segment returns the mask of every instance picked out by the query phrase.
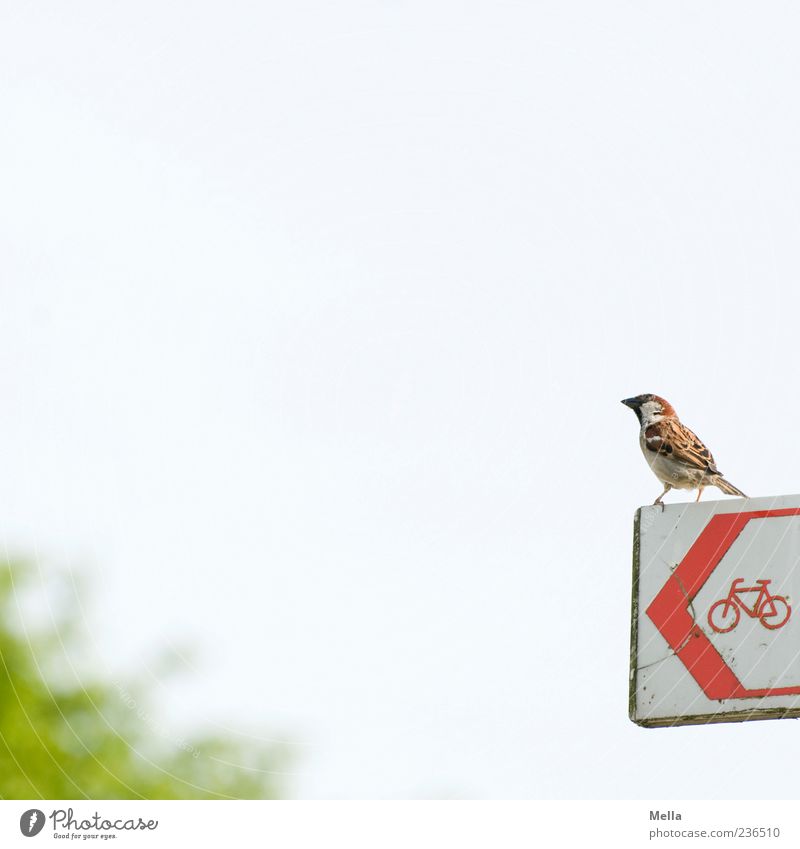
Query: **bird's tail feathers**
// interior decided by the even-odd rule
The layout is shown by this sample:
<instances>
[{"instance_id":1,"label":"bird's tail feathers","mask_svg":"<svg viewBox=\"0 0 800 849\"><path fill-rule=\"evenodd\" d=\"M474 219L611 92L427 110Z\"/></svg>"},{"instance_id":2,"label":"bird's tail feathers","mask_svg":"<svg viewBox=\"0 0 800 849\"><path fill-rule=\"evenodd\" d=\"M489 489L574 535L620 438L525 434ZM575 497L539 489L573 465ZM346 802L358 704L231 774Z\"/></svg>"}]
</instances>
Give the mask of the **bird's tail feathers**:
<instances>
[{"instance_id":1,"label":"bird's tail feathers","mask_svg":"<svg viewBox=\"0 0 800 849\"><path fill-rule=\"evenodd\" d=\"M738 496L746 498L747 497L744 493L722 477L718 477L714 484L725 494Z\"/></svg>"}]
</instances>

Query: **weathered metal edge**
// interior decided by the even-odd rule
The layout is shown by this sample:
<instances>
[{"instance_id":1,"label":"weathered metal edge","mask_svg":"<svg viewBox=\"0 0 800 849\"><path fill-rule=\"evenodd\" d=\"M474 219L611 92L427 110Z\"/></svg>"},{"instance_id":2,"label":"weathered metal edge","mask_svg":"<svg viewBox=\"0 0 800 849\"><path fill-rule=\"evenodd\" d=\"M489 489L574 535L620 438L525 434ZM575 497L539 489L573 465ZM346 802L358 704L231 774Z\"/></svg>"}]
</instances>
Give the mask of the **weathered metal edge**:
<instances>
[{"instance_id":1,"label":"weathered metal edge","mask_svg":"<svg viewBox=\"0 0 800 849\"><path fill-rule=\"evenodd\" d=\"M633 720L638 726L646 728L712 724L788 718L800 718L800 708L765 708L758 709L735 711L713 714L708 714Z\"/></svg>"},{"instance_id":2,"label":"weathered metal edge","mask_svg":"<svg viewBox=\"0 0 800 849\"><path fill-rule=\"evenodd\" d=\"M629 701L628 708L631 721L640 725L645 724L636 718L636 713L638 638L639 591L640 541L641 507L634 514L633 535L632 583L631 616L630 651L629 682Z\"/></svg>"}]
</instances>

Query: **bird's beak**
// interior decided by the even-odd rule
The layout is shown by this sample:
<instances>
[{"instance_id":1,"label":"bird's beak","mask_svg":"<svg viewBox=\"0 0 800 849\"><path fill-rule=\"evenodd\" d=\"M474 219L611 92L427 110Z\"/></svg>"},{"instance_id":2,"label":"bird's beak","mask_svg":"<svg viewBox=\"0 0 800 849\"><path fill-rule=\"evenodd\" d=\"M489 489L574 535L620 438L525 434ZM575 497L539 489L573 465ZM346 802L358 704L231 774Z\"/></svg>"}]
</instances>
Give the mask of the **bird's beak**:
<instances>
[{"instance_id":1,"label":"bird's beak","mask_svg":"<svg viewBox=\"0 0 800 849\"><path fill-rule=\"evenodd\" d=\"M636 409L638 405L637 399L633 398L623 399L621 403L632 409Z\"/></svg>"}]
</instances>

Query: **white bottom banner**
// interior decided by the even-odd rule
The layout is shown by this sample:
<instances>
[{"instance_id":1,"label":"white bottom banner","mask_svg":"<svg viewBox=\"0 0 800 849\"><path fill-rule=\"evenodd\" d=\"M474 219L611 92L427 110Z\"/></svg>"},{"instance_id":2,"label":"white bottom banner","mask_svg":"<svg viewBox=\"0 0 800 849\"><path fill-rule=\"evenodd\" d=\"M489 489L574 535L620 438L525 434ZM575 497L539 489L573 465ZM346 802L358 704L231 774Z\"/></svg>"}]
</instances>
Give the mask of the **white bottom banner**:
<instances>
[{"instance_id":1,"label":"white bottom banner","mask_svg":"<svg viewBox=\"0 0 800 849\"><path fill-rule=\"evenodd\" d=\"M800 845L800 812L795 802L748 801L724 802L716 801L656 802L628 801L520 801L276 802L58 801L0 801L0 846L36 846L32 841L63 844L89 841L127 847L253 846L305 849L309 847L345 847L349 849L418 849L422 847L506 847L510 848L611 846L623 848L648 846L789 847Z\"/></svg>"}]
</instances>

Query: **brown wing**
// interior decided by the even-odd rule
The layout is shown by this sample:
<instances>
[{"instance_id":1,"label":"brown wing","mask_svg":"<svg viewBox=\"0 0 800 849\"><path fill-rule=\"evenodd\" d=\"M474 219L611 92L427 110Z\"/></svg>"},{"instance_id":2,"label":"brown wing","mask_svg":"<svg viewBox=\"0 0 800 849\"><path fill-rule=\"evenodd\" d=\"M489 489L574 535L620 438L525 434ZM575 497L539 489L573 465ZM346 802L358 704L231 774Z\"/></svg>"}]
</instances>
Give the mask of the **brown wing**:
<instances>
[{"instance_id":1,"label":"brown wing","mask_svg":"<svg viewBox=\"0 0 800 849\"><path fill-rule=\"evenodd\" d=\"M696 435L676 419L665 419L649 426L645 432L645 444L648 450L669 457L692 467L708 471L713 474L721 474L716 468L714 459L710 452Z\"/></svg>"}]
</instances>

